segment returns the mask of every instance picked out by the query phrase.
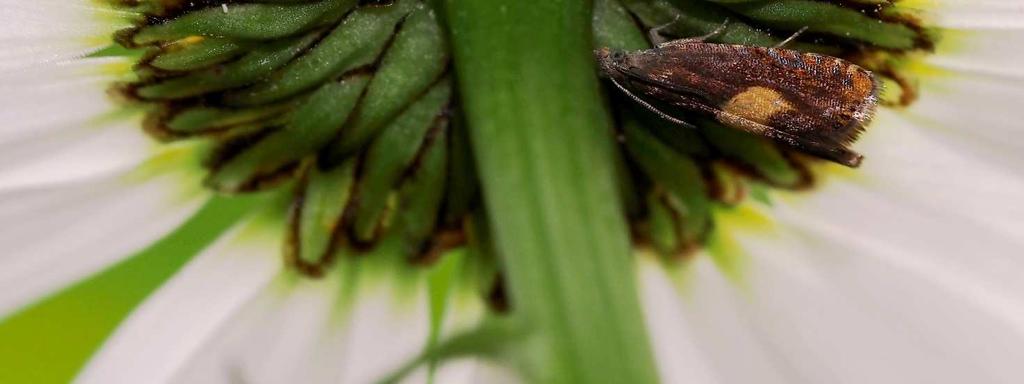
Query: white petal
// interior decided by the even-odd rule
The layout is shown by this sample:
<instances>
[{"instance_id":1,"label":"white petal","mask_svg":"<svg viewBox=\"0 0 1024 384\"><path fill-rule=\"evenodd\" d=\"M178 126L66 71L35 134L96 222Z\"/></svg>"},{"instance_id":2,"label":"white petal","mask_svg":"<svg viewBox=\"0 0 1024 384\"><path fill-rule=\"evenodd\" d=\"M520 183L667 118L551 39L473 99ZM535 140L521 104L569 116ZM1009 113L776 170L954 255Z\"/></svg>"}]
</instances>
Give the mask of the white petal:
<instances>
[{"instance_id":1,"label":"white petal","mask_svg":"<svg viewBox=\"0 0 1024 384\"><path fill-rule=\"evenodd\" d=\"M943 297L948 290L936 285L924 284L912 275L904 276L883 266L850 266L847 259L867 257L860 248L848 253L835 251L836 244L812 239L823 244L794 252L791 245L771 251L760 247L752 258L747 291L722 281L720 271L699 268L689 312L699 326L694 333L716 354L715 364L727 382L769 382L792 383L906 383L1019 382L1022 372L1018 363L1022 356L1019 338L1000 321L983 313L972 313L976 307L956 298Z\"/></svg>"},{"instance_id":2,"label":"white petal","mask_svg":"<svg viewBox=\"0 0 1024 384\"><path fill-rule=\"evenodd\" d=\"M46 294L98 271L143 248L166 234L190 216L206 198L194 186L197 180L187 177L195 172L168 172L157 175L122 174L52 187L28 188L0 191L0 242L5 248L0 254L0 317L21 306Z\"/></svg>"},{"instance_id":3,"label":"white petal","mask_svg":"<svg viewBox=\"0 0 1024 384\"><path fill-rule=\"evenodd\" d=\"M0 71L28 67L42 63L53 62L81 56L112 44L111 36L117 30L128 26L127 19L130 15L102 6L100 2L84 0L36 0L30 1L8 0L0 0L0 42Z\"/></svg>"},{"instance_id":4,"label":"white petal","mask_svg":"<svg viewBox=\"0 0 1024 384\"><path fill-rule=\"evenodd\" d=\"M373 276L359 276L367 279L360 282L355 301L342 320L343 332L336 333L335 346L329 349L341 352L334 355L339 376L338 382L353 383L372 382L390 373L420 353L426 345L430 328L428 302L425 281L416 282L415 295L403 299L396 287L400 283L391 280L391 276L384 282L374 282Z\"/></svg>"},{"instance_id":5,"label":"white petal","mask_svg":"<svg viewBox=\"0 0 1024 384\"><path fill-rule=\"evenodd\" d=\"M984 281L984 272L954 269L960 260L944 260L948 258L976 258L981 265L1012 254L992 254L993 250L964 253L959 246L945 251L941 247L955 245L947 239L960 234L937 231L930 234L937 240L930 253L884 239L870 238L880 230L860 231L816 221L795 229L775 252L761 248L752 264L760 273L750 275L755 304L743 313L752 318L758 333L784 354L799 362L799 373L810 382L837 382L836 378L851 382L874 382L878 381L948 383L973 382L1002 383L1019 382L1024 372L1019 363L1024 356L1024 313L1016 290L1007 291ZM873 224L901 236L910 236L902 226L915 224L902 221L900 215L889 215L894 225Z\"/></svg>"},{"instance_id":6,"label":"white petal","mask_svg":"<svg viewBox=\"0 0 1024 384\"><path fill-rule=\"evenodd\" d=\"M1011 29L949 29L943 30L934 53L922 57L923 62L945 70L946 72L930 70L922 71L929 75L922 85L929 88L932 81L957 80L961 74L974 75L1000 75L1013 77L1015 82L1024 76L1024 68L1019 64L1024 58L1022 50L1009 48L1024 45L1024 22L1020 27ZM1024 20L1024 13L1014 16L1019 20ZM948 71L960 72L951 74Z\"/></svg>"},{"instance_id":7,"label":"white petal","mask_svg":"<svg viewBox=\"0 0 1024 384\"><path fill-rule=\"evenodd\" d=\"M0 113L0 119L7 122L0 127L0 189L34 187L107 176L136 167L155 153L157 144L141 130L139 113L126 112L125 107L107 96L112 82L120 77L129 65L124 59L90 59L55 65L42 65L30 70L9 71L0 74L0 103L6 106Z\"/></svg>"},{"instance_id":8,"label":"white petal","mask_svg":"<svg viewBox=\"0 0 1024 384\"><path fill-rule=\"evenodd\" d=\"M482 382L474 379L476 379L479 373L480 365L486 363L478 359L472 358L461 358L442 362L438 367L434 375L434 382L439 383L464 383L468 384ZM408 380L411 384L416 382Z\"/></svg>"},{"instance_id":9,"label":"white petal","mask_svg":"<svg viewBox=\"0 0 1024 384\"><path fill-rule=\"evenodd\" d=\"M1018 28L1024 26L1024 19L1021 18L1024 13L1024 4L1016 0L912 0L899 3L903 6L921 9L931 16L929 22L939 26L951 28Z\"/></svg>"},{"instance_id":10,"label":"white petal","mask_svg":"<svg viewBox=\"0 0 1024 384\"><path fill-rule=\"evenodd\" d=\"M683 314L674 326L684 329L675 332L687 334L703 355L705 363L713 373L716 381L722 383L751 383L786 384L802 382L793 365L803 364L779 353L764 342L754 329L753 320L740 311L749 303L742 300L742 288L733 281L726 280L722 271L716 268L710 257L702 254L695 257L686 277L686 287L680 293ZM686 361L662 360L663 356L670 357L659 353L659 364L663 366L675 364L694 364ZM653 337L658 337L663 331L659 329L662 325L654 324L651 330ZM665 376L667 384L676 382L667 380L676 377L670 373Z\"/></svg>"},{"instance_id":11,"label":"white petal","mask_svg":"<svg viewBox=\"0 0 1024 384\"><path fill-rule=\"evenodd\" d=\"M209 251L134 314L82 376L84 382L113 383L153 382L158 383L225 383L236 382L267 383L295 382L310 383L369 383L386 376L417 356L427 344L429 329L429 311L424 282L417 283L412 296L405 296L396 289L401 284L354 271L345 272L317 280L283 274L272 284L268 275L280 264L280 244L262 241L260 247L246 244L247 253L224 247ZM426 377L426 370L420 369L409 380ZM125 366L142 368L126 370ZM257 276L249 276L252 269Z\"/></svg>"},{"instance_id":12,"label":"white petal","mask_svg":"<svg viewBox=\"0 0 1024 384\"><path fill-rule=\"evenodd\" d=\"M961 156L971 156L992 166L1021 176L1020 165L1024 163L1024 134L1020 128L1019 114L1015 113L1019 106L1018 101L1024 91L1024 77L1011 77L964 73L952 73L940 77L926 76L922 78L921 98L902 114L909 123L928 130L928 134L941 144L961 152ZM887 129L884 125L874 123L870 130Z\"/></svg>"},{"instance_id":13,"label":"white petal","mask_svg":"<svg viewBox=\"0 0 1024 384\"><path fill-rule=\"evenodd\" d=\"M695 343L696 339L686 318L673 282L661 267L655 264L644 255L638 255L640 265L639 272L642 285L641 291L647 324L662 381L666 383L685 383L702 384L719 382L700 346Z\"/></svg>"},{"instance_id":14,"label":"white petal","mask_svg":"<svg viewBox=\"0 0 1024 384\"><path fill-rule=\"evenodd\" d=\"M473 377L469 382L474 383L503 384L511 384L524 383L521 377L515 372L509 368L487 360L481 360L477 362Z\"/></svg>"},{"instance_id":15,"label":"white petal","mask_svg":"<svg viewBox=\"0 0 1024 384\"><path fill-rule=\"evenodd\" d=\"M1019 143L1011 143L1016 136L1024 139L1012 126L1012 109L996 112L992 104L1007 105L1002 102L984 98L984 91L955 97L967 102L972 95L976 97L968 111L950 111L956 106L943 104L939 95L921 101L921 105L899 114L884 109L858 146L867 157L862 168L853 172L851 183L900 210L933 217L924 221L954 232L965 226L971 233L961 233L949 240L961 245L958 249L964 251L978 251L994 249L1006 252L1009 246L1024 246L1024 206L1017 201L1024 193L1024 172L1015 164L1024 164L1024 156L1011 153L1017 148L1024 149ZM987 244L979 239L988 238L993 233L1005 237L994 244ZM812 198L829 198L827 189L806 194ZM1005 140L997 139L1000 131L1010 136ZM855 212L849 212L852 220L862 217ZM918 241L935 241L924 234ZM901 245L909 239L892 239ZM833 203L842 206L849 205L840 201ZM988 116L991 111L998 116Z\"/></svg>"},{"instance_id":16,"label":"white petal","mask_svg":"<svg viewBox=\"0 0 1024 384\"><path fill-rule=\"evenodd\" d=\"M1024 267L1014 240L948 214L904 207L856 184L835 181L811 197L779 201L765 213L779 221L770 232L734 231L748 258L745 276L740 284L729 283L703 259L696 265L688 290L686 314L697 338L726 382L750 382L749 374L759 377L758 382L857 383L869 382L988 383L1019 382L1024 373L1024 300L1019 273Z\"/></svg>"},{"instance_id":17,"label":"white petal","mask_svg":"<svg viewBox=\"0 0 1024 384\"><path fill-rule=\"evenodd\" d=\"M1019 256L1024 244L1024 207L1017 201L1024 192L1019 170L1001 166L992 154L976 153L947 135L959 127L918 124L920 117L883 110L858 147L868 157L862 168L831 177L811 193L778 194L772 207L763 209L763 216L776 220L770 231L744 229L727 220L719 227L737 237L747 258L744 277L739 284L727 281L704 257L696 260L686 294L685 324L722 382L834 383L893 382L957 383L961 382L1012 383L1024 377L1024 301L1024 280L1019 279L1024 263ZM969 115L988 108L984 99L961 115ZM958 112L942 111L946 120L958 118ZM978 130L992 128L992 124L973 127Z\"/></svg>"},{"instance_id":18,"label":"white petal","mask_svg":"<svg viewBox=\"0 0 1024 384\"><path fill-rule=\"evenodd\" d=\"M331 340L337 338L331 324L336 320L333 311L338 298L339 286L336 279L316 280L303 279L297 282L280 282L264 287L254 298L225 320L203 345L195 351L168 382L185 383L245 382L252 383L304 382L311 383L330 382L337 374L337 366L342 363L343 354ZM220 284L231 284L227 280Z\"/></svg>"},{"instance_id":19,"label":"white petal","mask_svg":"<svg viewBox=\"0 0 1024 384\"><path fill-rule=\"evenodd\" d=\"M193 260L126 319L79 375L77 382L110 384L125 383L167 383L190 361L203 356L213 359L204 348L207 342L233 326L232 322L236 313L250 303L259 303L258 297L280 272L280 231L245 228L225 237Z\"/></svg>"},{"instance_id":20,"label":"white petal","mask_svg":"<svg viewBox=\"0 0 1024 384\"><path fill-rule=\"evenodd\" d=\"M478 383L497 384L517 384L526 382L513 370L492 360L475 358L461 358L444 362L438 369L434 377L433 383L459 383L474 384ZM412 384L424 383L425 381L406 380L405 383Z\"/></svg>"}]
</instances>

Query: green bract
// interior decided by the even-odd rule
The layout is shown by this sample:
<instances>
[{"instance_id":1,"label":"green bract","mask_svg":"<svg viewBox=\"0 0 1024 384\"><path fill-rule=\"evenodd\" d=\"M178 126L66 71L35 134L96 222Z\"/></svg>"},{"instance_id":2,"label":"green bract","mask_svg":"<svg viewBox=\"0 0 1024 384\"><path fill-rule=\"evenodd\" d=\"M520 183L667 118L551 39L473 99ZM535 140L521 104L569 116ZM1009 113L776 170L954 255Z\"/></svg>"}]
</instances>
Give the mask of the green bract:
<instances>
[{"instance_id":1,"label":"green bract","mask_svg":"<svg viewBox=\"0 0 1024 384\"><path fill-rule=\"evenodd\" d=\"M268 1L222 4L211 2L143 2L135 7L150 16L139 27L119 32L118 39L124 46L145 51L136 69L139 80L121 87L132 99L153 107L145 127L162 140L204 140L214 144L208 162L207 187L231 195L275 188L291 188L296 190L285 257L300 271L318 276L342 247L369 248L390 232L401 237L410 259L431 252L430 241L440 221L449 167L465 169L470 157L449 149L449 120L452 92L445 36L434 11L420 1L406 0L360 6L356 1ZM459 217L470 210L466 205L450 214ZM459 188L472 191L476 186L464 185ZM468 151L463 143L457 150Z\"/></svg>"}]
</instances>

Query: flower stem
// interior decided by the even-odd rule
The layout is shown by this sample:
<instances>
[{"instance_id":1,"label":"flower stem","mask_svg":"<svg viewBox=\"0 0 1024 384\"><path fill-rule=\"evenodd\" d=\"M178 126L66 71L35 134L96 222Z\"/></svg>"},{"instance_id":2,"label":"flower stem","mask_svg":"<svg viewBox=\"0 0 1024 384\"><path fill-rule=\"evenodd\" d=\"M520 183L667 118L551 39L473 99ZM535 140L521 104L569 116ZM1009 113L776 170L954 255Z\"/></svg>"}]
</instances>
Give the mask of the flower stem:
<instances>
[{"instance_id":1,"label":"flower stem","mask_svg":"<svg viewBox=\"0 0 1024 384\"><path fill-rule=\"evenodd\" d=\"M457 74L496 246L502 258L513 310L538 336L530 346L531 366L541 365L541 381L565 383L649 383L657 381L637 293L628 235L613 177L613 143L609 117L601 99L591 51L591 3L583 0L552 0L534 3L514 0L446 0Z\"/></svg>"}]
</instances>

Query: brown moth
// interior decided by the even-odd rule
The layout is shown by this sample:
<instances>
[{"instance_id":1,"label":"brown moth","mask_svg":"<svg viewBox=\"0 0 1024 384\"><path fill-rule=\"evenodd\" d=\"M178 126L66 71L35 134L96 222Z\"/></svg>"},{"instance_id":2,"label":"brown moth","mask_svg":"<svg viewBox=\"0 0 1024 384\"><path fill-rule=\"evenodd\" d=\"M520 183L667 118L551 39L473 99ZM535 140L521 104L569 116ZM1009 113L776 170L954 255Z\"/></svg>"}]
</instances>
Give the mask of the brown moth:
<instances>
[{"instance_id":1,"label":"brown moth","mask_svg":"<svg viewBox=\"0 0 1024 384\"><path fill-rule=\"evenodd\" d=\"M688 127L692 125L653 106L649 100L684 111L708 115L727 126L769 138L806 153L851 167L857 167L864 157L848 148L871 119L877 104L878 83L870 72L847 61L834 57L785 49L708 43L702 37L664 42L651 49L634 52L613 51L605 47L595 52L601 74L644 107L673 122ZM652 40L659 40L656 28L652 32Z\"/></svg>"}]
</instances>

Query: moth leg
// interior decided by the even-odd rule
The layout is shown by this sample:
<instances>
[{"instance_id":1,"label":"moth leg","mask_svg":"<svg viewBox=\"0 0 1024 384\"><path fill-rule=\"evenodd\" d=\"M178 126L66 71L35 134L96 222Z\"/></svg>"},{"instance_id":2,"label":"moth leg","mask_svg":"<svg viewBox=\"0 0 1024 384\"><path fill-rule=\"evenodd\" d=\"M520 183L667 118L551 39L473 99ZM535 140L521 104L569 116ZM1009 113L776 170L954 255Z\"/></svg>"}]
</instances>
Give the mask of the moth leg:
<instances>
[{"instance_id":1,"label":"moth leg","mask_svg":"<svg viewBox=\"0 0 1024 384\"><path fill-rule=\"evenodd\" d=\"M672 26L679 20L681 16L677 14L672 21L652 28L648 32L648 38L655 46L659 47L670 40L661 33L666 29Z\"/></svg>"},{"instance_id":2,"label":"moth leg","mask_svg":"<svg viewBox=\"0 0 1024 384\"><path fill-rule=\"evenodd\" d=\"M649 36L657 48L663 48L669 46L698 42L702 42L720 34L725 31L729 23L729 19L727 17L723 22L723 23L705 35L668 41L661 35L661 31L675 23L679 18L678 14L673 22L653 28L649 32Z\"/></svg>"},{"instance_id":3,"label":"moth leg","mask_svg":"<svg viewBox=\"0 0 1024 384\"><path fill-rule=\"evenodd\" d=\"M790 43L806 31L808 28L806 25L798 30L790 36L774 46L773 48L781 48L785 46Z\"/></svg>"}]
</instances>

